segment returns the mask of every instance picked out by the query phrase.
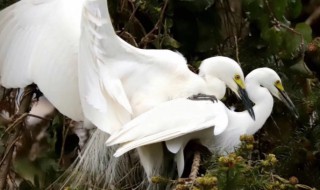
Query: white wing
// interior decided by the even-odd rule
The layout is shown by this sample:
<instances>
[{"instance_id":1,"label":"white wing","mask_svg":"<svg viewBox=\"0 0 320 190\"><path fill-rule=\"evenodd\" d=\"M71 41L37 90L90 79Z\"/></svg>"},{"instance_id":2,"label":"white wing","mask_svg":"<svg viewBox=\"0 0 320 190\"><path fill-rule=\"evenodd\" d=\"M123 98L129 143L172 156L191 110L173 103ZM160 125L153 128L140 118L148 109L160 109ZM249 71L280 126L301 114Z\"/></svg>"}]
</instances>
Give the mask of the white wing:
<instances>
[{"instance_id":1,"label":"white wing","mask_svg":"<svg viewBox=\"0 0 320 190\"><path fill-rule=\"evenodd\" d=\"M105 0L91 0L85 2L82 17L82 30L80 42L79 67L79 83L81 100L84 112L87 118L102 130L109 133L116 131L125 123L130 120L132 113L136 115L157 104L156 102L160 102L168 100L171 95L164 91L171 79L176 78L183 80L194 74L187 68L186 61L180 54L167 50L144 50L136 48L125 42L117 36L113 28ZM143 104L144 108L139 108L138 104ZM160 98L157 97L157 91L160 96Z\"/></svg>"},{"instance_id":2,"label":"white wing","mask_svg":"<svg viewBox=\"0 0 320 190\"><path fill-rule=\"evenodd\" d=\"M82 0L21 0L0 12L0 84L8 88L22 87L35 82L48 99L59 111L75 120L82 120L83 116L80 105L80 100L78 91L77 64L79 43Z\"/></svg>"},{"instance_id":3,"label":"white wing","mask_svg":"<svg viewBox=\"0 0 320 190\"><path fill-rule=\"evenodd\" d=\"M83 120L82 109L86 118L102 130L111 133L120 127L131 118L131 112L138 114L163 101L173 98L178 94L171 95L172 91L166 87L175 79L185 81L194 75L187 67L185 59L180 54L167 50L143 50L133 47L122 40L116 35L112 26L105 0L63 0L23 0L0 12L0 83L6 87L23 87L33 82L37 84L46 97L59 111L75 120Z\"/></svg>"},{"instance_id":4,"label":"white wing","mask_svg":"<svg viewBox=\"0 0 320 190\"><path fill-rule=\"evenodd\" d=\"M141 146L158 142L169 140L212 127L214 126L214 131L212 131L212 136L224 131L228 123L228 118L225 107L221 102L213 103L210 101L196 101L185 99L174 99L174 100L163 103L147 112L137 117L128 123L118 132L110 136L106 144L110 146L115 144L126 143L117 150L115 155L119 156L132 149Z\"/></svg>"}]
</instances>

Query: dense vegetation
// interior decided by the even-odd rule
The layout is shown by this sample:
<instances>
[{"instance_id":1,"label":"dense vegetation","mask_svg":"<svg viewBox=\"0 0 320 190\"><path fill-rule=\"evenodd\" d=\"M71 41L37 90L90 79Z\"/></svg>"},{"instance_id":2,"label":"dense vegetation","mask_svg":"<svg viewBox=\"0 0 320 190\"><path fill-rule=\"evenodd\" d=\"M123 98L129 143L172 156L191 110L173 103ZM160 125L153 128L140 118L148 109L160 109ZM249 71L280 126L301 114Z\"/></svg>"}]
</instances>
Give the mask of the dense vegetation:
<instances>
[{"instance_id":1,"label":"dense vegetation","mask_svg":"<svg viewBox=\"0 0 320 190\"><path fill-rule=\"evenodd\" d=\"M298 183L304 184L311 187L320 188L320 122L319 118L320 104L320 6L320 0L226 0L222 1L211 0L109 0L110 11L118 35L132 44L141 48L166 48L179 51L187 58L191 69L196 72L198 66L202 59L216 55L222 55L232 57L240 63L245 73L259 67L271 67L281 75L286 90L295 103L300 115L299 119L295 119L282 104L276 100L272 116L268 120L263 129L256 134L253 149L249 151L241 149L235 154L220 158L213 157L207 166L208 170L208 175L218 177L209 179L214 188L229 189L308 189L308 186L293 186ZM0 152L3 158L1 162L2 169L11 146L16 146L15 157L13 165L10 169L10 178L22 180L19 189L42 189L55 180L70 163L76 154L78 139L70 132L74 123L58 113L51 117L50 122L32 129L20 127L15 124L8 124L2 119L0 123ZM7 109L13 115L15 107L14 102L16 90L2 89L0 93L0 109ZM229 104L236 104L236 99L230 94L225 101ZM14 134L20 134L14 144L6 144ZM13 1L0 1L0 8L4 8ZM45 136L40 140L31 137L29 133ZM0 180L5 180L2 175Z\"/></svg>"}]
</instances>

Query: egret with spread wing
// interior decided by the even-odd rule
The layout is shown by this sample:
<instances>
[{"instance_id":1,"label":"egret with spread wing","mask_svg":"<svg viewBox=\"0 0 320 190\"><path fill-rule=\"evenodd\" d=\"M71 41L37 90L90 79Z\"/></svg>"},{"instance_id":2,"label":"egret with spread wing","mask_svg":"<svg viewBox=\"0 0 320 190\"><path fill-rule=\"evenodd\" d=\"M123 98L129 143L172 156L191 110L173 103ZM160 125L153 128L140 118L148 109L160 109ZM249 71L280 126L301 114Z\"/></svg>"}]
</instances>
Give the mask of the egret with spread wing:
<instances>
[{"instance_id":1,"label":"egret with spread wing","mask_svg":"<svg viewBox=\"0 0 320 190\"><path fill-rule=\"evenodd\" d=\"M239 96L244 101L246 106L250 108L250 104L245 89L243 73L239 65L231 59L224 57L215 57L204 60L201 65L199 75L195 74L188 69L185 58L179 53L168 50L145 50L134 47L127 43L117 36L113 28L105 0L21 0L0 12L0 84L8 88L23 87L32 83L36 83L47 99L63 114L77 121L88 121L106 133L111 134L120 129L122 125L129 121L134 117L146 111L162 102L181 97L188 97L199 93L216 95L219 99L223 97L227 86ZM102 147L86 147L97 154L83 155L82 160L98 157ZM253 116L252 108L249 113ZM102 133L98 129L96 133Z\"/></svg>"},{"instance_id":2,"label":"egret with spread wing","mask_svg":"<svg viewBox=\"0 0 320 190\"><path fill-rule=\"evenodd\" d=\"M75 120L82 120L87 119L100 129L110 134L118 129L133 116L141 113L161 102L180 97L187 97L198 93L213 94L220 98L224 97L226 85L241 97L244 101L248 101L245 93L242 69L232 60L225 57L215 57L204 60L200 68L200 75L196 75L188 69L185 58L181 54L168 50L145 50L133 47L117 36L113 28L105 0L22 0L1 11L0 20L0 84L8 88L20 88L35 82L48 100L63 114Z\"/></svg>"},{"instance_id":3,"label":"egret with spread wing","mask_svg":"<svg viewBox=\"0 0 320 190\"><path fill-rule=\"evenodd\" d=\"M198 101L194 101L187 99L177 99L166 102L137 117L128 123L118 132L111 135L106 144L111 145L122 143L121 147L116 151L115 156L118 157L132 149L147 145L164 141L169 151L176 154L176 158L179 176L181 176L184 168L184 159L183 152L184 148L189 141L193 139L199 140L203 144L207 146L211 146L211 139L214 139L214 145L217 149L230 152L240 143L240 135L245 134L253 134L259 130L263 125L272 112L273 104L273 100L272 95L284 102L296 116L298 116L292 102L285 92L279 76L272 69L266 68L259 68L248 74L245 80L249 97L255 104L253 108L256 118L254 121L246 111L240 112L235 112L230 110L219 101L217 103Z\"/></svg>"}]
</instances>

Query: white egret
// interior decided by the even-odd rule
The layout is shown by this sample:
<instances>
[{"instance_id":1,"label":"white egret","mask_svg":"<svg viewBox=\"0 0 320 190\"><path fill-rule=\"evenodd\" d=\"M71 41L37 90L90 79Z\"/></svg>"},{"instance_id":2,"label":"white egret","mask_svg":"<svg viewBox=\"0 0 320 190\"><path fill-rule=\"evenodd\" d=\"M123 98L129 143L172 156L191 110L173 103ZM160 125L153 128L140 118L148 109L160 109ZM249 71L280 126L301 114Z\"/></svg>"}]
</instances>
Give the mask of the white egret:
<instances>
[{"instance_id":1,"label":"white egret","mask_svg":"<svg viewBox=\"0 0 320 190\"><path fill-rule=\"evenodd\" d=\"M224 57L215 57L204 60L200 67L200 74L196 75L188 69L185 58L178 53L168 50L145 50L133 47L118 37L113 29L107 6L106 0L21 0L0 12L0 84L8 88L21 88L32 83L36 83L47 99L63 114L77 121L85 121L86 126L91 126L87 121L93 124L101 130L109 134L119 130L121 126L136 116L165 101L180 97L187 97L199 93L216 95L219 99L223 97L227 86L245 101L245 106L250 107L245 90L244 79L242 71L238 64L231 59ZM103 154L106 158L107 151L103 145L94 146L101 138L107 138L101 131L97 130L95 135L98 139L94 139L87 148L87 152L81 159L80 165L86 167L85 160L90 164L91 170L98 170L99 163L89 163L94 159Z\"/></svg>"},{"instance_id":2,"label":"white egret","mask_svg":"<svg viewBox=\"0 0 320 190\"><path fill-rule=\"evenodd\" d=\"M244 88L242 69L232 60L224 57L217 57L204 60L200 68L200 75L196 75L188 69L185 58L178 53L168 50L144 50L133 47L118 37L113 29L106 2L105 0L53 0L49 1L35 0L22 0L0 11L0 84L8 88L23 87L32 83L36 83L47 99L63 114L77 121L89 121L101 130L110 134L120 129L123 124L127 122L133 117L145 111L162 102L179 97L187 97L198 93L213 94L220 98L224 96L226 85L240 96L245 102L247 100Z\"/></svg>"},{"instance_id":3,"label":"white egret","mask_svg":"<svg viewBox=\"0 0 320 190\"><path fill-rule=\"evenodd\" d=\"M117 150L114 156L118 157L132 149L143 146L164 141L169 151L176 154L176 158L179 176L181 176L184 168L184 159L183 152L184 148L189 141L193 139L199 140L203 144L210 146L213 138L214 140L214 146L220 150L231 152L240 142L240 135L245 134L253 134L259 130L263 125L272 112L273 104L273 100L272 95L284 102L292 111L296 111L290 99L285 92L279 76L272 69L266 68L259 68L248 74L245 80L249 97L255 104L253 108L256 118L254 121L246 111L240 112L235 112L230 110L219 101L215 104L210 101L196 101L185 99L177 99L163 103L156 107L137 117L128 123L118 132L111 135L106 144L111 145L122 143L121 147Z\"/></svg>"},{"instance_id":4,"label":"white egret","mask_svg":"<svg viewBox=\"0 0 320 190\"><path fill-rule=\"evenodd\" d=\"M156 105L160 102L179 97L187 97L196 93L214 94L219 98L223 97L226 85L246 101L244 93L243 75L241 69L233 60L223 57L216 57L204 61L200 68L200 75L196 75L188 69L185 58L181 54L168 50L145 50L133 47L117 36L112 26L106 0L53 0L49 1L27 0L22 0L8 7L0 12L0 84L8 88L20 88L35 82L48 100L63 114L75 120L81 120L88 119L99 128L109 134L119 129L123 123L127 122L133 113L139 113Z\"/></svg>"}]
</instances>

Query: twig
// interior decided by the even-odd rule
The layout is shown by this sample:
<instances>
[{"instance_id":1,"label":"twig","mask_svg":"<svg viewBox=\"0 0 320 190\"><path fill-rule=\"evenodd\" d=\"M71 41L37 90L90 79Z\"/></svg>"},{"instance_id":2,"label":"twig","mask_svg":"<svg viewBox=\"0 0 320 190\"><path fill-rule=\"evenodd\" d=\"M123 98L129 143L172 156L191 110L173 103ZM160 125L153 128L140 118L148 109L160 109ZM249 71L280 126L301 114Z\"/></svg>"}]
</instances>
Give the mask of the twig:
<instances>
[{"instance_id":1,"label":"twig","mask_svg":"<svg viewBox=\"0 0 320 190\"><path fill-rule=\"evenodd\" d=\"M11 125L10 123L8 127L5 131L5 133L7 133L12 129L18 125L22 123L20 122L23 122L25 118L25 117L29 114L25 113L21 115L16 119L15 119Z\"/></svg>"},{"instance_id":2,"label":"twig","mask_svg":"<svg viewBox=\"0 0 320 190\"><path fill-rule=\"evenodd\" d=\"M133 35L130 33L124 30L120 30L122 31L117 32L119 36L122 36L120 37L125 38L126 41L130 43L130 42L134 43L131 45L135 45L133 46L138 47L138 45Z\"/></svg>"},{"instance_id":3,"label":"twig","mask_svg":"<svg viewBox=\"0 0 320 190\"><path fill-rule=\"evenodd\" d=\"M37 115L27 113L28 118L29 117L33 117L43 120L47 121L52 122L52 119L45 118Z\"/></svg>"},{"instance_id":4,"label":"twig","mask_svg":"<svg viewBox=\"0 0 320 190\"><path fill-rule=\"evenodd\" d=\"M20 116L17 120L15 120L12 125L15 126L15 133L10 135L7 144L10 145L6 147L6 155L2 155L4 156L0 166L0 189L6 189L7 183L7 175L8 175L11 164L12 159L14 150L14 146L13 146L15 142L19 136L21 131L23 121ZM22 115L29 110L29 107L32 100L32 93L29 93L28 96L23 96L23 98L21 101L17 115ZM27 92L33 88L35 88L33 86L29 86L25 88L25 92ZM18 120L19 120L18 124L17 121Z\"/></svg>"},{"instance_id":5,"label":"twig","mask_svg":"<svg viewBox=\"0 0 320 190\"><path fill-rule=\"evenodd\" d=\"M128 21L122 29L120 30L119 35L120 35L127 30L129 23L131 23L132 20L140 5L138 3L138 6L134 6L134 3L130 1L128 2L130 2L132 7L133 7L133 10L128 20ZM121 12L124 10L122 10L124 7L124 2L123 5L121 7Z\"/></svg>"},{"instance_id":6,"label":"twig","mask_svg":"<svg viewBox=\"0 0 320 190\"><path fill-rule=\"evenodd\" d=\"M195 180L197 177L199 169L201 158L200 152L198 151L197 150L194 154L193 163L191 169L191 171L189 177L191 180Z\"/></svg>"},{"instance_id":7,"label":"twig","mask_svg":"<svg viewBox=\"0 0 320 190\"><path fill-rule=\"evenodd\" d=\"M236 50L236 58L239 65L241 65L239 57L239 53L238 40L237 35L234 35L235 44Z\"/></svg>"},{"instance_id":8,"label":"twig","mask_svg":"<svg viewBox=\"0 0 320 190\"><path fill-rule=\"evenodd\" d=\"M301 38L301 43L299 49L301 52L302 50L302 59L304 58L305 54L303 48L305 44L304 38L303 35L299 32L298 32L292 28L284 24L279 21L278 21L273 12L271 8L268 0L266 0L264 1L267 6L268 9L270 13L272 21L271 22L272 24L276 26L281 27L297 35Z\"/></svg>"},{"instance_id":9,"label":"twig","mask_svg":"<svg viewBox=\"0 0 320 190\"><path fill-rule=\"evenodd\" d=\"M17 138L13 140L11 144L10 143L8 147L7 145L7 148L5 152L1 161L0 162L0 167L2 165L5 160L5 159L8 155L10 151L13 147L15 143L19 140L20 136L17 137ZM8 142L10 140L9 138Z\"/></svg>"},{"instance_id":10,"label":"twig","mask_svg":"<svg viewBox=\"0 0 320 190\"><path fill-rule=\"evenodd\" d=\"M69 125L67 126L65 121L65 117L64 120L63 124L62 139L62 144L60 156L59 161L60 166L62 164L63 154L64 156L65 143L67 136L67 135L69 131Z\"/></svg>"},{"instance_id":11,"label":"twig","mask_svg":"<svg viewBox=\"0 0 320 190\"><path fill-rule=\"evenodd\" d=\"M170 0L165 0L164 4L161 11L160 16L157 22L151 31L144 36L141 40L139 44L139 46L142 46L142 44L144 49L145 47L148 42L149 36L151 36L155 31L159 29L159 28L162 23L162 22L166 8L168 4L168 1Z\"/></svg>"},{"instance_id":12,"label":"twig","mask_svg":"<svg viewBox=\"0 0 320 190\"><path fill-rule=\"evenodd\" d=\"M275 178L281 182L286 184L290 184L290 181L286 179L279 176L280 175L276 175L274 174L269 172L265 172L266 174L271 175L272 178ZM300 184L297 184L293 185L297 188L300 188L308 190L316 190L316 189L306 185Z\"/></svg>"},{"instance_id":13,"label":"twig","mask_svg":"<svg viewBox=\"0 0 320 190\"><path fill-rule=\"evenodd\" d=\"M317 7L310 16L306 19L305 23L309 25L312 25L320 16L320 7Z\"/></svg>"},{"instance_id":14,"label":"twig","mask_svg":"<svg viewBox=\"0 0 320 190\"><path fill-rule=\"evenodd\" d=\"M316 190L316 188L313 188L306 185L300 184L296 184L295 187L298 188L309 190Z\"/></svg>"}]
</instances>

